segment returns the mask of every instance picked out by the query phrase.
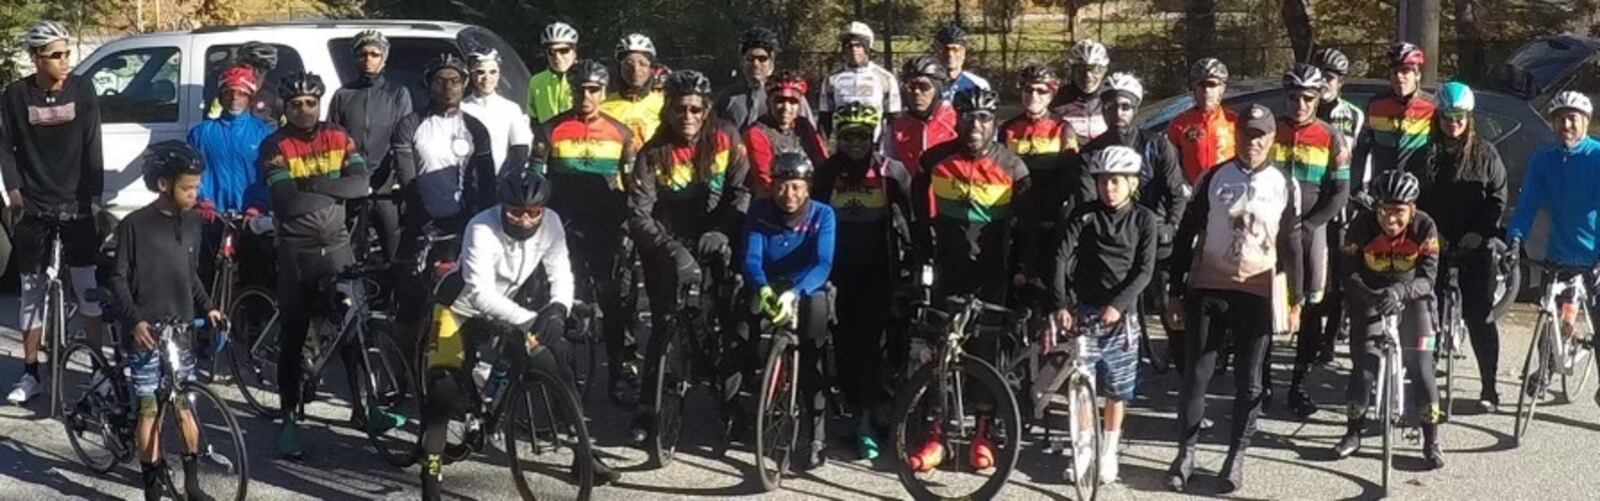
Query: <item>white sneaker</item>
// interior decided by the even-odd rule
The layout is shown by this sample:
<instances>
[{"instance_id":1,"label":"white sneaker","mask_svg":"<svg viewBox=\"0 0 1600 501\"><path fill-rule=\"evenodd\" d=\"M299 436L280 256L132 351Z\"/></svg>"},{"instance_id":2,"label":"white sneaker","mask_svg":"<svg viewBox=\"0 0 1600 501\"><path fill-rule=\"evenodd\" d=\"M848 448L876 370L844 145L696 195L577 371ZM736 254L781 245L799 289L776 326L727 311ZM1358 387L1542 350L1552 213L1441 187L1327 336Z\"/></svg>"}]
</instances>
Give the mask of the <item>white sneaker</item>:
<instances>
[{"instance_id":1,"label":"white sneaker","mask_svg":"<svg viewBox=\"0 0 1600 501\"><path fill-rule=\"evenodd\" d=\"M1119 479L1119 464L1115 452L1110 459L1102 457L1099 466L1099 480L1102 485L1108 485L1116 483Z\"/></svg>"},{"instance_id":2,"label":"white sneaker","mask_svg":"<svg viewBox=\"0 0 1600 501\"><path fill-rule=\"evenodd\" d=\"M1119 456L1121 431L1112 432L1107 431L1103 439L1099 459L1099 468L1098 473L1100 482L1103 486L1118 482L1119 472Z\"/></svg>"},{"instance_id":3,"label":"white sneaker","mask_svg":"<svg viewBox=\"0 0 1600 501\"><path fill-rule=\"evenodd\" d=\"M14 405L21 405L41 394L40 383L34 376L25 373L14 386L12 390L7 396L7 400Z\"/></svg>"}]
</instances>

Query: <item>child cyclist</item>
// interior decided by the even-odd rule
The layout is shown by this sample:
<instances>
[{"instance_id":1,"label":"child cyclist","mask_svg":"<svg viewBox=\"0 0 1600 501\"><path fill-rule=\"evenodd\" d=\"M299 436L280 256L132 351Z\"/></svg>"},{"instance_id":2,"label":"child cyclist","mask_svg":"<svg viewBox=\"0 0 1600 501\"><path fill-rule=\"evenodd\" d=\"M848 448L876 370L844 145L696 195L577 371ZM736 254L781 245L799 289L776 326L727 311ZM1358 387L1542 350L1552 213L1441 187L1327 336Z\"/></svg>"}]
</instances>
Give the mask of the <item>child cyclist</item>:
<instances>
[{"instance_id":1,"label":"child cyclist","mask_svg":"<svg viewBox=\"0 0 1600 501\"><path fill-rule=\"evenodd\" d=\"M1143 157L1134 149L1123 146L1111 146L1093 153L1087 160L1089 173L1094 177L1099 199L1082 206L1067 218L1065 231L1058 245L1051 292L1058 309L1053 316L1056 325L1067 332L1082 332L1091 335L1084 361L1095 368L1099 393L1105 397L1104 422L1105 437L1099 455L1099 479L1104 484L1118 480L1118 449L1127 402L1133 399L1138 365L1137 342L1139 327L1135 305L1154 273L1158 244L1157 216L1148 208L1133 201L1141 180ZM1084 478L1089 461L1084 460L1097 451L1073 450L1074 471L1069 473L1070 478Z\"/></svg>"},{"instance_id":2,"label":"child cyclist","mask_svg":"<svg viewBox=\"0 0 1600 501\"><path fill-rule=\"evenodd\" d=\"M1406 373L1414 384L1407 399L1417 408L1424 440L1423 457L1430 470L1444 467L1437 427L1443 416L1436 389L1432 346L1434 306L1433 297L1440 250L1438 232L1432 217L1415 209L1421 186L1414 174L1392 169L1375 176L1369 188L1375 205L1371 215L1358 216L1350 225L1342 254L1346 270L1354 270L1345 282L1346 308L1351 324L1353 369L1347 386L1348 428L1334 450L1341 459L1358 451L1379 360L1379 343L1383 335L1381 319L1398 314L1400 348Z\"/></svg>"},{"instance_id":3,"label":"child cyclist","mask_svg":"<svg viewBox=\"0 0 1600 501\"><path fill-rule=\"evenodd\" d=\"M222 314L215 309L197 274L201 241L201 217L195 210L204 164L199 154L182 141L166 141L151 146L145 153L143 178L147 188L158 193L158 199L121 220L116 230L116 258L110 281L115 304L112 310L130 336L124 336L124 347L130 350L129 363L138 421L135 433L146 501L160 499L163 491L159 479L166 467L161 463L160 438L155 419L159 405L155 395L161 375L161 362L155 346L162 329L186 329L201 310L214 325L222 320ZM188 499L212 499L200 491L196 469L199 428L189 409L180 409L178 419L186 450L181 454L184 481L183 490ZM185 373L193 374L193 358L185 356Z\"/></svg>"}]
</instances>

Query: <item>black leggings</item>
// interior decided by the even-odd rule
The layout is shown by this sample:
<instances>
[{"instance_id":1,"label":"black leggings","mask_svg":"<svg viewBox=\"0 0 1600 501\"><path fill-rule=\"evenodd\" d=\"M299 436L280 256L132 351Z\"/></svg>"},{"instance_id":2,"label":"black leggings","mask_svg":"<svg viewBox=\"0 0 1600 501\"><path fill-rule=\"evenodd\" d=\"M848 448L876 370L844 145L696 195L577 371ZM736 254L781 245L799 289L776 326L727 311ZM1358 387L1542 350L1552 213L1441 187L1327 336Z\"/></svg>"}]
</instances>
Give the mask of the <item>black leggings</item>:
<instances>
[{"instance_id":1,"label":"black leggings","mask_svg":"<svg viewBox=\"0 0 1600 501\"><path fill-rule=\"evenodd\" d=\"M1478 364L1480 379L1483 383L1482 397L1498 398L1495 386L1500 348L1498 327L1492 320L1494 304L1493 294L1495 283L1496 262L1491 252L1479 252L1462 257L1458 280L1461 296L1460 312L1467 329L1474 355Z\"/></svg>"},{"instance_id":2,"label":"black leggings","mask_svg":"<svg viewBox=\"0 0 1600 501\"><path fill-rule=\"evenodd\" d=\"M1407 302L1405 309L1399 316L1399 335L1405 372L1412 382L1406 401L1414 403L1413 409L1426 410L1436 407L1439 403L1433 359L1433 326L1436 310L1432 296ZM1351 323L1351 350L1354 367L1350 375L1346 393L1348 416L1355 418L1365 415L1370 405L1379 366L1379 342L1384 336L1381 318L1373 307L1364 291L1348 291L1346 307ZM1437 422L1435 417L1425 412L1420 414L1428 422Z\"/></svg>"},{"instance_id":3,"label":"black leggings","mask_svg":"<svg viewBox=\"0 0 1600 501\"><path fill-rule=\"evenodd\" d=\"M574 274L578 279L580 297L596 302L604 314L600 325L607 358L608 381L614 384L620 379L624 363L635 357L627 352L625 323L630 316L624 314L621 300L623 292L615 281L616 259L623 237L620 220L597 217L567 220L568 249Z\"/></svg>"},{"instance_id":4,"label":"black leggings","mask_svg":"<svg viewBox=\"0 0 1600 501\"><path fill-rule=\"evenodd\" d=\"M869 408L883 398L882 388L885 374L882 370L885 330L889 324L892 278L888 273L888 262L881 266L869 268L837 269L833 275L838 286L836 345L839 361L839 378L846 399L858 413Z\"/></svg>"},{"instance_id":5,"label":"black leggings","mask_svg":"<svg viewBox=\"0 0 1600 501\"><path fill-rule=\"evenodd\" d=\"M504 322L474 318L468 320L461 326L459 335L463 336L464 363L462 367L429 367L427 375L427 397L423 405L423 449L426 454L441 454L445 448L450 418L466 411L468 404L481 401L483 397L478 391L469 374L469 369L477 364L477 348L482 343L497 338L502 339L502 348L494 372L520 370L520 360L524 360L535 370L542 370L555 375L567 386L575 391L572 375L564 361L569 348L563 332L564 319L541 317L534 327L541 349L530 355L525 355L523 333L514 326Z\"/></svg>"},{"instance_id":6,"label":"black leggings","mask_svg":"<svg viewBox=\"0 0 1600 501\"><path fill-rule=\"evenodd\" d=\"M1255 429L1262 396L1262 368L1271 339L1273 313L1268 298L1238 291L1199 290L1191 291L1185 302L1184 354L1186 358L1180 395L1178 439L1182 450L1192 450L1198 442L1201 421L1204 415L1206 391L1223 346L1231 340L1234 354L1235 392L1231 446L1236 449L1247 447Z\"/></svg>"},{"instance_id":7,"label":"black leggings","mask_svg":"<svg viewBox=\"0 0 1600 501\"><path fill-rule=\"evenodd\" d=\"M335 247L335 251L321 258L295 257L296 249L279 247L277 290L280 315L278 366L277 380L281 411L286 415L298 412L303 399L302 390L305 365L304 351L311 320L328 312L333 291L324 288L322 282L352 261L346 244ZM341 349L341 357L346 367L347 379L352 395L356 394L358 376L355 363L360 352L353 342L347 342Z\"/></svg>"}]
</instances>

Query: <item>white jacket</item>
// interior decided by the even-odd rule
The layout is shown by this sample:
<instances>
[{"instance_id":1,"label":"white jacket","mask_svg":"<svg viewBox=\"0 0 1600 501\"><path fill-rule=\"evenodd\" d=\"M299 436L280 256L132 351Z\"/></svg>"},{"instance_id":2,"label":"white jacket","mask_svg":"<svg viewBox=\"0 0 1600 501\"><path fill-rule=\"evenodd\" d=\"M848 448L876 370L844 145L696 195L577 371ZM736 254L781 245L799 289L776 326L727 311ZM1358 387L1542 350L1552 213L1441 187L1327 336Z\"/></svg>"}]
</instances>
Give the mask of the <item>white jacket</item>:
<instances>
[{"instance_id":1,"label":"white jacket","mask_svg":"<svg viewBox=\"0 0 1600 501\"><path fill-rule=\"evenodd\" d=\"M561 218L552 210L546 209L540 227L532 237L520 241L507 236L503 229L500 206L496 205L474 216L463 233L465 240L457 262L465 285L450 309L466 318L484 317L509 323L524 329L530 328L538 314L516 302L512 297L542 264L550 283L551 301L571 308L574 301L574 280L569 261L564 228Z\"/></svg>"}]
</instances>

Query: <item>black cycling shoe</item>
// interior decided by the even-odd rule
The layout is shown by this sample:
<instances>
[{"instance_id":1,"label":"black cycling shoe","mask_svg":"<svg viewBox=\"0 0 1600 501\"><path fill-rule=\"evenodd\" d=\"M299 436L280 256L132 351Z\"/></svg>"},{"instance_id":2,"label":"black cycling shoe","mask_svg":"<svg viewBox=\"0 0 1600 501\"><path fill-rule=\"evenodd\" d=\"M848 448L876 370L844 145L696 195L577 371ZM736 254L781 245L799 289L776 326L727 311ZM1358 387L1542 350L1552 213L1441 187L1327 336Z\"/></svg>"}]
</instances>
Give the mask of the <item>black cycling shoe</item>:
<instances>
[{"instance_id":1,"label":"black cycling shoe","mask_svg":"<svg viewBox=\"0 0 1600 501\"><path fill-rule=\"evenodd\" d=\"M1194 470L1194 457L1195 449L1191 448L1181 448L1178 456L1170 466L1165 477L1166 484L1169 489L1176 492L1184 492L1189 478Z\"/></svg>"},{"instance_id":2,"label":"black cycling shoe","mask_svg":"<svg viewBox=\"0 0 1600 501\"><path fill-rule=\"evenodd\" d=\"M1364 419L1352 419L1347 426L1345 434L1334 447L1334 451L1337 457L1342 459L1349 457L1359 450L1361 443L1361 433L1364 426Z\"/></svg>"},{"instance_id":3,"label":"black cycling shoe","mask_svg":"<svg viewBox=\"0 0 1600 501\"><path fill-rule=\"evenodd\" d=\"M629 442L635 446L643 446L649 436L652 425L652 419L647 414L639 414L634 417L629 427Z\"/></svg>"},{"instance_id":4,"label":"black cycling shoe","mask_svg":"<svg viewBox=\"0 0 1600 501\"><path fill-rule=\"evenodd\" d=\"M825 466L827 462L827 458L823 453L825 449L825 443L818 441L813 441L810 446L805 462L799 466L799 471L811 471Z\"/></svg>"},{"instance_id":5,"label":"black cycling shoe","mask_svg":"<svg viewBox=\"0 0 1600 501\"><path fill-rule=\"evenodd\" d=\"M1294 386L1289 389L1288 404L1291 411L1297 416L1304 418L1308 417L1316 413L1318 409L1313 399L1300 386Z\"/></svg>"},{"instance_id":6,"label":"black cycling shoe","mask_svg":"<svg viewBox=\"0 0 1600 501\"><path fill-rule=\"evenodd\" d=\"M1270 383L1264 383L1261 394L1261 408L1263 411L1270 410L1272 406L1273 396L1274 392Z\"/></svg>"},{"instance_id":7,"label":"black cycling shoe","mask_svg":"<svg viewBox=\"0 0 1600 501\"><path fill-rule=\"evenodd\" d=\"M610 484L620 480L621 474L607 465L598 457L592 457L593 466L594 486L602 486ZM573 470L576 471L575 464Z\"/></svg>"}]
</instances>

